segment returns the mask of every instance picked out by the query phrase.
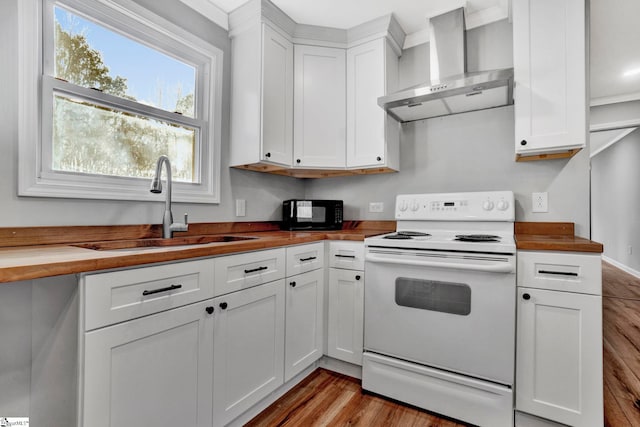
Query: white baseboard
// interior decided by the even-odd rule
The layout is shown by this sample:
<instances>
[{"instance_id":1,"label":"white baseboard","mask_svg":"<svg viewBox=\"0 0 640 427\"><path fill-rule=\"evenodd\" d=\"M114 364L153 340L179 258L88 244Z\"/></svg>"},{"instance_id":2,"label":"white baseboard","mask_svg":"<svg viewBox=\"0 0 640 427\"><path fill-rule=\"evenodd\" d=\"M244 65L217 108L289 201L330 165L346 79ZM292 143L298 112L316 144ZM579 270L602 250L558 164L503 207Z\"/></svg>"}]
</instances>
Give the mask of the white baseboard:
<instances>
[{"instance_id":1,"label":"white baseboard","mask_svg":"<svg viewBox=\"0 0 640 427\"><path fill-rule=\"evenodd\" d=\"M603 261L604 261L638 278L640 278L640 271L638 271L621 263L603 255L602 257Z\"/></svg>"}]
</instances>

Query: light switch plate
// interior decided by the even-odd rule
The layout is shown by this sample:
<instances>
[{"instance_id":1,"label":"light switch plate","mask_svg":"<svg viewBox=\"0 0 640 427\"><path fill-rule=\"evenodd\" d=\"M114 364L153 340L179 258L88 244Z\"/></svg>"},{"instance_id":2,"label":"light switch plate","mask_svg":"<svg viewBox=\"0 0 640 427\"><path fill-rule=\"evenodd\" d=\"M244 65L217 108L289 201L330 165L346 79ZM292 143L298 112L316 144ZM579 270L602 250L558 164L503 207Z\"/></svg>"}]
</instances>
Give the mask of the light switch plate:
<instances>
[{"instance_id":1,"label":"light switch plate","mask_svg":"<svg viewBox=\"0 0 640 427\"><path fill-rule=\"evenodd\" d=\"M246 200L242 199L236 199L236 216L241 217L247 216L246 215Z\"/></svg>"},{"instance_id":2,"label":"light switch plate","mask_svg":"<svg viewBox=\"0 0 640 427\"><path fill-rule=\"evenodd\" d=\"M548 212L548 192L533 192L532 195L532 212L537 213L544 213Z\"/></svg>"}]
</instances>

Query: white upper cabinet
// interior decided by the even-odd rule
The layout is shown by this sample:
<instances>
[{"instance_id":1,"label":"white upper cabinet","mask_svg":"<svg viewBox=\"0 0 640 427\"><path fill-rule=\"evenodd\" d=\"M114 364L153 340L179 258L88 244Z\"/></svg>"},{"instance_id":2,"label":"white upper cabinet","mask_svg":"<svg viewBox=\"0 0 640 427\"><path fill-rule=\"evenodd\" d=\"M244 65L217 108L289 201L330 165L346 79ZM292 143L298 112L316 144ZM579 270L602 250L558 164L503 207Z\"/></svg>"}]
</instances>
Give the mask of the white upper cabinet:
<instances>
[{"instance_id":1,"label":"white upper cabinet","mask_svg":"<svg viewBox=\"0 0 640 427\"><path fill-rule=\"evenodd\" d=\"M515 149L518 160L564 157L570 157L585 146L587 134L585 0L513 0L514 62L515 86L514 90L515 116Z\"/></svg>"},{"instance_id":2,"label":"white upper cabinet","mask_svg":"<svg viewBox=\"0 0 640 427\"><path fill-rule=\"evenodd\" d=\"M347 50L347 127L346 158L347 168L386 167L395 170L399 170L399 124L377 105L377 98L397 90L398 72L398 57L385 38L380 38L351 48Z\"/></svg>"},{"instance_id":3,"label":"white upper cabinet","mask_svg":"<svg viewBox=\"0 0 640 427\"><path fill-rule=\"evenodd\" d=\"M229 14L229 33L231 40L231 102L230 167L273 173L302 178L312 178L369 173L381 173L399 170L399 125L377 105L377 98L397 89L398 60L405 33L391 14L346 30L297 24L268 0L250 0Z\"/></svg>"},{"instance_id":4,"label":"white upper cabinet","mask_svg":"<svg viewBox=\"0 0 640 427\"><path fill-rule=\"evenodd\" d=\"M291 165L293 145L293 44L266 24L263 24L262 89L262 158L267 161L284 165Z\"/></svg>"},{"instance_id":5,"label":"white upper cabinet","mask_svg":"<svg viewBox=\"0 0 640 427\"><path fill-rule=\"evenodd\" d=\"M284 36L285 31L277 31L275 27L262 20L258 3L254 1L246 4L230 14L231 60L232 65L231 94L231 123L230 166L243 166L248 165L250 169L259 170L271 167L280 168L291 167L293 135L293 43Z\"/></svg>"},{"instance_id":6,"label":"white upper cabinet","mask_svg":"<svg viewBox=\"0 0 640 427\"><path fill-rule=\"evenodd\" d=\"M294 97L294 167L309 168L345 168L346 113L345 96L346 91L345 74L345 49L302 45L296 45L294 49L295 84Z\"/></svg>"}]
</instances>

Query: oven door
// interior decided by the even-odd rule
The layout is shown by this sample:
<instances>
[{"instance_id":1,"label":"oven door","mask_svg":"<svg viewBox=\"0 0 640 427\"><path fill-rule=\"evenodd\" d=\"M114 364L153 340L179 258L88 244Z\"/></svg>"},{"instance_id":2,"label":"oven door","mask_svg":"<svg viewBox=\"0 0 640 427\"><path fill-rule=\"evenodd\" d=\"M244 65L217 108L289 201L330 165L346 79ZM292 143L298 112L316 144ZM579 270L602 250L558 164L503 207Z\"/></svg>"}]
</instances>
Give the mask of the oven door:
<instances>
[{"instance_id":1,"label":"oven door","mask_svg":"<svg viewBox=\"0 0 640 427\"><path fill-rule=\"evenodd\" d=\"M506 385L512 386L514 374L516 281L515 276L515 256L511 255L372 248L368 248L365 260L365 323L364 344L365 350Z\"/></svg>"}]
</instances>

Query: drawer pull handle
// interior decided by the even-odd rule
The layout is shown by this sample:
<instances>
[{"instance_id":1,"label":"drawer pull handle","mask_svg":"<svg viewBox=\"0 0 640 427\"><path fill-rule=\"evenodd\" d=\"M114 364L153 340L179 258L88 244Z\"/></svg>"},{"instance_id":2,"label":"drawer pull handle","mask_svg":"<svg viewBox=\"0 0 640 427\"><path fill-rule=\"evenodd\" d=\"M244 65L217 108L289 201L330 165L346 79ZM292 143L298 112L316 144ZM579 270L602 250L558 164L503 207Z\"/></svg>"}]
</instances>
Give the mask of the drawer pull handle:
<instances>
[{"instance_id":1,"label":"drawer pull handle","mask_svg":"<svg viewBox=\"0 0 640 427\"><path fill-rule=\"evenodd\" d=\"M244 270L245 274L256 272L266 270L269 268L266 266L262 266L252 269L246 269Z\"/></svg>"},{"instance_id":2,"label":"drawer pull handle","mask_svg":"<svg viewBox=\"0 0 640 427\"><path fill-rule=\"evenodd\" d=\"M304 258L300 258L301 263L302 262L309 261L317 259L317 257L313 256L312 257Z\"/></svg>"},{"instance_id":3,"label":"drawer pull handle","mask_svg":"<svg viewBox=\"0 0 640 427\"><path fill-rule=\"evenodd\" d=\"M537 271L542 274L560 275L565 276L570 276L577 277L579 273L571 272L554 271L542 270Z\"/></svg>"},{"instance_id":4,"label":"drawer pull handle","mask_svg":"<svg viewBox=\"0 0 640 427\"><path fill-rule=\"evenodd\" d=\"M292 282L290 282L290 286L292 287L296 287L296 282L294 281Z\"/></svg>"},{"instance_id":5,"label":"drawer pull handle","mask_svg":"<svg viewBox=\"0 0 640 427\"><path fill-rule=\"evenodd\" d=\"M182 284L173 284L173 285L163 288L161 288L153 290L144 290L141 295L145 296L150 295L158 293L166 292L182 288Z\"/></svg>"},{"instance_id":6,"label":"drawer pull handle","mask_svg":"<svg viewBox=\"0 0 640 427\"><path fill-rule=\"evenodd\" d=\"M346 258L350 258L354 259L357 257L354 255L349 255L335 254L335 257Z\"/></svg>"},{"instance_id":7,"label":"drawer pull handle","mask_svg":"<svg viewBox=\"0 0 640 427\"><path fill-rule=\"evenodd\" d=\"M205 309L208 314L212 314L214 312L214 308L213 306L209 306L205 308Z\"/></svg>"},{"instance_id":8,"label":"drawer pull handle","mask_svg":"<svg viewBox=\"0 0 640 427\"><path fill-rule=\"evenodd\" d=\"M524 294L523 295L523 299L526 300L530 300L531 297L530 294L526 293Z\"/></svg>"},{"instance_id":9,"label":"drawer pull handle","mask_svg":"<svg viewBox=\"0 0 640 427\"><path fill-rule=\"evenodd\" d=\"M360 275L356 275L355 278L358 282L361 278L361 276Z\"/></svg>"},{"instance_id":10,"label":"drawer pull handle","mask_svg":"<svg viewBox=\"0 0 640 427\"><path fill-rule=\"evenodd\" d=\"M219 307L224 310L228 307L228 304L225 302L223 302L219 304Z\"/></svg>"}]
</instances>

